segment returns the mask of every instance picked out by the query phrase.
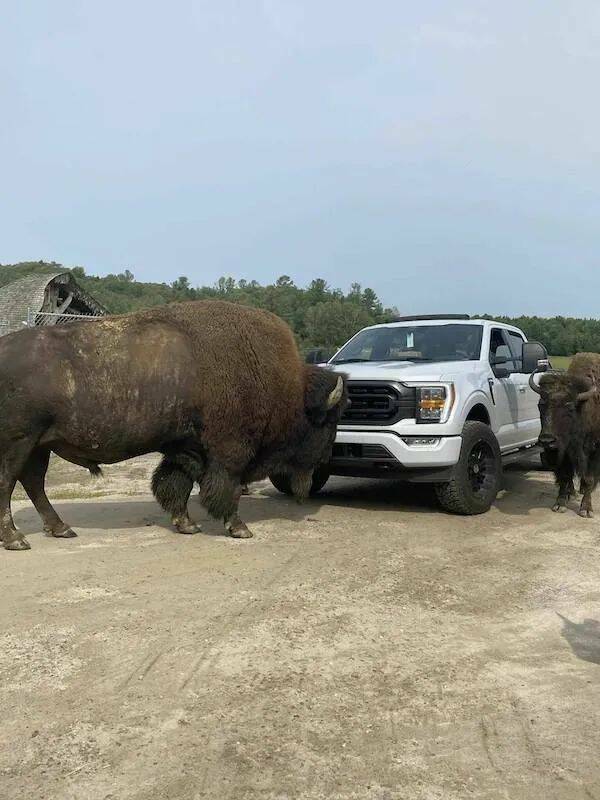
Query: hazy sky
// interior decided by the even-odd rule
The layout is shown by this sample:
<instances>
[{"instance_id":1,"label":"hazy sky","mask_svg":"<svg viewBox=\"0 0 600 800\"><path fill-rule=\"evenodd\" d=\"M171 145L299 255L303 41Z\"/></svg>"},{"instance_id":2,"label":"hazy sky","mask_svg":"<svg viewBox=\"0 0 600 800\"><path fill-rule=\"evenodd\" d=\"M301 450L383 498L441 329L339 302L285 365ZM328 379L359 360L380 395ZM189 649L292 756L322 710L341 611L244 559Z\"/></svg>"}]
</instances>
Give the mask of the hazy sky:
<instances>
[{"instance_id":1,"label":"hazy sky","mask_svg":"<svg viewBox=\"0 0 600 800\"><path fill-rule=\"evenodd\" d=\"M100 275L130 268L139 279L170 281L184 273L196 284L211 283L222 274L268 282L285 273L301 285L319 276L344 289L353 281L372 286L385 302L406 312L477 311L600 316L600 4L595 0L490 0L374 0L259 0L80 2L21 0L3 4L0 44L0 262L50 258Z\"/></svg>"}]
</instances>

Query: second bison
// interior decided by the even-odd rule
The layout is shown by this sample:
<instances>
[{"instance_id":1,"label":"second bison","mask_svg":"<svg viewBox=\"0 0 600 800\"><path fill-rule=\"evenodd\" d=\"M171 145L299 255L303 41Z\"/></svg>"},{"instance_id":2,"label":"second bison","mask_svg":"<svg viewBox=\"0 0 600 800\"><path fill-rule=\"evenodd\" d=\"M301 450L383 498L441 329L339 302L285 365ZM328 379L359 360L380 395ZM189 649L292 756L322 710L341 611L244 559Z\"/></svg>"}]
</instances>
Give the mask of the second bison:
<instances>
[{"instance_id":1,"label":"second bison","mask_svg":"<svg viewBox=\"0 0 600 800\"><path fill-rule=\"evenodd\" d=\"M20 481L42 518L46 532L59 538L76 535L50 505L43 486L51 452L96 472L102 463L114 463L153 451L164 455L153 477L153 492L180 532L189 533L199 530L188 516L187 504L194 482L199 485L201 502L212 516L223 519L231 535L244 538L251 535L237 511L242 485L274 473L288 475L295 495L307 495L314 467L329 459L345 394L344 382L337 374L303 364L291 331L284 322L269 312L218 301L200 301L169 305L124 316L58 326L28 329L0 338L0 537L6 550L24 550L30 546L11 520L10 501L16 481Z\"/></svg>"},{"instance_id":2,"label":"second bison","mask_svg":"<svg viewBox=\"0 0 600 800\"><path fill-rule=\"evenodd\" d=\"M579 476L583 495L579 513L585 517L593 517L591 496L600 478L600 354L581 353L574 356L566 373L551 372L542 375L538 386L531 375L530 385L540 396L539 406L542 428L539 441L544 448L548 463L554 471L558 486L558 497L553 507L554 511L565 511L569 499L574 492L573 480L575 475Z\"/></svg>"}]
</instances>

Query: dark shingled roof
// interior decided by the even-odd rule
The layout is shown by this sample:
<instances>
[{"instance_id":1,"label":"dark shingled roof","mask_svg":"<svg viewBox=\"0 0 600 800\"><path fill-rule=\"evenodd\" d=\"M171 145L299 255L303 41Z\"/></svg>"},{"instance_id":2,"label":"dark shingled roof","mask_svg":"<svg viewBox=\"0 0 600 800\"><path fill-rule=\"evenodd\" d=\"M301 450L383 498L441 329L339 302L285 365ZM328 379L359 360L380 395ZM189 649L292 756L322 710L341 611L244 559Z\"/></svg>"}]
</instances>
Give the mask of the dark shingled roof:
<instances>
[{"instance_id":1,"label":"dark shingled roof","mask_svg":"<svg viewBox=\"0 0 600 800\"><path fill-rule=\"evenodd\" d=\"M29 309L34 315L43 310L47 286L57 279L59 283L64 284L79 302L85 306L89 315L96 316L104 316L109 312L82 289L76 282L71 273L62 270L54 273L50 272L44 274L36 273L26 276L0 288L0 335L19 330L27 323Z\"/></svg>"}]
</instances>

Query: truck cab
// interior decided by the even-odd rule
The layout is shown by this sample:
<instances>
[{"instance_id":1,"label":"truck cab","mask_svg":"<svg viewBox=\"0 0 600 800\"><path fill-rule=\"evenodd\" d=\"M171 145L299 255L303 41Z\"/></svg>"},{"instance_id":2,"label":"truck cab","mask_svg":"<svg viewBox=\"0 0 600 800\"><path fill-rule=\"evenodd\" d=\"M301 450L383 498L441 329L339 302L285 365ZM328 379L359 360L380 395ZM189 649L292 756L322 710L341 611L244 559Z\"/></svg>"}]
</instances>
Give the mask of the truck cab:
<instances>
[{"instance_id":1,"label":"truck cab","mask_svg":"<svg viewBox=\"0 0 600 800\"><path fill-rule=\"evenodd\" d=\"M522 330L504 323L460 315L403 317L394 322L365 328L352 337L328 362L327 368L347 375L349 403L341 419L330 463L316 473L312 488L319 489L330 475L393 478L403 481L433 483L442 508L462 515L487 512L501 486L502 463L536 447L541 426L536 395L529 386L529 375L523 372L523 346L527 340Z\"/></svg>"}]
</instances>

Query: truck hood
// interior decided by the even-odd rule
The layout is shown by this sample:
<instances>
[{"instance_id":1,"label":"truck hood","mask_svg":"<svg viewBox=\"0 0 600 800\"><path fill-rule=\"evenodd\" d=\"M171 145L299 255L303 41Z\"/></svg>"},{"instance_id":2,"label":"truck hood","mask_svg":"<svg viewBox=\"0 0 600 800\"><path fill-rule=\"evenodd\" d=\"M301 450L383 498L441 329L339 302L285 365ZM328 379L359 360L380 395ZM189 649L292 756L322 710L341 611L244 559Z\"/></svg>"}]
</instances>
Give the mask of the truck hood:
<instances>
[{"instance_id":1,"label":"truck hood","mask_svg":"<svg viewBox=\"0 0 600 800\"><path fill-rule=\"evenodd\" d=\"M374 380L408 382L414 381L423 382L431 382L450 381L460 375L472 373L476 369L479 362L475 361L445 362L428 362L424 363L401 361L370 362L342 364L328 364L327 368L346 375L350 380Z\"/></svg>"}]
</instances>

